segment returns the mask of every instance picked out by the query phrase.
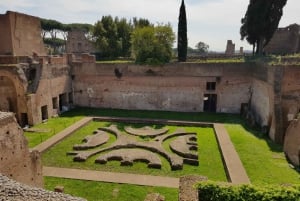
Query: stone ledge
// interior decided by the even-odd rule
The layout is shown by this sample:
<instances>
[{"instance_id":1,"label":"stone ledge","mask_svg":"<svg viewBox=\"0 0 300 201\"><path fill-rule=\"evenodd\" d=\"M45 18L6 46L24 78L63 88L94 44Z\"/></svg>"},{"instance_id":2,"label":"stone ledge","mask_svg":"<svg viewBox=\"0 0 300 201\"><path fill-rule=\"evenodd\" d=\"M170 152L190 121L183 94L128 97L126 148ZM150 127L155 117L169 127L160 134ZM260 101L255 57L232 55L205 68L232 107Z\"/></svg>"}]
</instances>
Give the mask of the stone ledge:
<instances>
[{"instance_id":1,"label":"stone ledge","mask_svg":"<svg viewBox=\"0 0 300 201\"><path fill-rule=\"evenodd\" d=\"M61 193L57 193L45 190L44 189L31 187L27 185L19 183L4 176L3 177L0 173L0 196L1 200L9 200L26 201L30 200L31 201L85 201L85 199L73 197L69 195Z\"/></svg>"},{"instance_id":2,"label":"stone ledge","mask_svg":"<svg viewBox=\"0 0 300 201\"><path fill-rule=\"evenodd\" d=\"M179 201L198 201L198 189L194 188L194 185L199 182L208 180L207 179L207 177L201 176L190 175L186 176L180 177L179 184Z\"/></svg>"},{"instance_id":3,"label":"stone ledge","mask_svg":"<svg viewBox=\"0 0 300 201\"><path fill-rule=\"evenodd\" d=\"M0 125L5 125L9 122L14 121L13 118L14 120L14 114L12 113L4 112L0 112Z\"/></svg>"}]
</instances>

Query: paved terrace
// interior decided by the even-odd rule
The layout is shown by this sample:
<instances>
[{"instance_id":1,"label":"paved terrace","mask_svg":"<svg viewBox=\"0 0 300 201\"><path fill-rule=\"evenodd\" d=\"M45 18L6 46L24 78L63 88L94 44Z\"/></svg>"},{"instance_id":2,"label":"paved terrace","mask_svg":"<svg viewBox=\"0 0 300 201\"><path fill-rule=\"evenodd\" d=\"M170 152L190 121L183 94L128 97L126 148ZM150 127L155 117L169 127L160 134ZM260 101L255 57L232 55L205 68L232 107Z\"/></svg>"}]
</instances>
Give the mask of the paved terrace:
<instances>
[{"instance_id":1,"label":"paved terrace","mask_svg":"<svg viewBox=\"0 0 300 201\"><path fill-rule=\"evenodd\" d=\"M37 150L42 153L74 132L88 123L93 120L104 121L104 120L111 121L118 121L127 122L129 121L137 123L152 123L177 124L195 126L211 126L215 129L216 136L223 159L226 172L229 181L234 184L245 184L250 183L250 181L238 155L223 124L215 124L196 122L161 120L163 121L146 119L106 117L86 117L62 131L46 141L32 149ZM158 176L118 173L73 169L49 167L43 167L43 175L46 176L73 179L118 183L122 183L151 186L158 186L178 188L179 186L179 178L162 177Z\"/></svg>"}]
</instances>

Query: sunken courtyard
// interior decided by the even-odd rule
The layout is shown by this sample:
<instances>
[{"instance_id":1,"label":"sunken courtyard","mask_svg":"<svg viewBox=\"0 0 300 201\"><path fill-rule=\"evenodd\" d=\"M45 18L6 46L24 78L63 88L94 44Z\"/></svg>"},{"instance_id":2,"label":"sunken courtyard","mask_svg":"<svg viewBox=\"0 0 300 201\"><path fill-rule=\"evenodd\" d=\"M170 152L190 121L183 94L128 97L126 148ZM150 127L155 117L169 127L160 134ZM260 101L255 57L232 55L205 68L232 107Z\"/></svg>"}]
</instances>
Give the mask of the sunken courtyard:
<instances>
[{"instance_id":1,"label":"sunken courtyard","mask_svg":"<svg viewBox=\"0 0 300 201\"><path fill-rule=\"evenodd\" d=\"M72 179L88 182L92 181L143 186L156 186L176 189L178 200L198 200L198 192L192 187L195 183L210 179L230 183L235 185L257 183L253 169L248 169L247 162L264 153L255 150L255 145L249 149L258 155L243 159L241 144L239 148L238 136L245 134L247 141L242 147L247 148L247 142L264 139L272 153L271 158L287 165L282 169L282 183L292 183L284 180L284 173L290 171L293 178L300 183L298 170L300 163L300 123L298 119L300 108L300 63L286 59L285 63L271 64L264 62L217 62L213 63L181 62L173 62L163 65L140 65L132 63L105 63L97 62L95 56L84 50L79 53L67 53L59 55L48 55L41 36L40 18L16 12L9 11L0 16L0 189L0 200L3 194L14 196L16 200L85 200L58 192L64 191L60 183L54 182L56 193L41 189L55 190L49 181L53 178ZM159 194L148 192L149 200L162 200ZM115 187L112 196L118 194L121 187ZM242 129L241 134L235 136L234 129ZM247 135L253 133L259 133L255 139ZM122 77L116 76L116 69L122 73ZM213 148L209 149L204 148L208 145L213 144ZM209 175L202 175L202 170L209 172ZM71 47L80 47L76 42ZM209 163L215 157L217 162ZM51 127L51 122L58 124ZM217 176L219 169L222 176ZM1 186L8 186L4 191ZM277 145L283 149L276 150ZM86 43L86 49L91 47Z\"/></svg>"}]
</instances>

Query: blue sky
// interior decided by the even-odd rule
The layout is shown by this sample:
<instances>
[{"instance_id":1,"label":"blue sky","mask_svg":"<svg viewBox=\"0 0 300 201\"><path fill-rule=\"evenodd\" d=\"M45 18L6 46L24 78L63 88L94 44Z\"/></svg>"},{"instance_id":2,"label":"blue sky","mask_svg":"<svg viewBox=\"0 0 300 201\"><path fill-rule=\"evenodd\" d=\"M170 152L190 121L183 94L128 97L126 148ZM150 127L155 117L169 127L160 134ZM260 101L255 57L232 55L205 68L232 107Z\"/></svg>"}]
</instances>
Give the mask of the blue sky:
<instances>
[{"instance_id":1,"label":"blue sky","mask_svg":"<svg viewBox=\"0 0 300 201\"><path fill-rule=\"evenodd\" d=\"M98 20L104 15L109 15L128 18L137 17L147 18L153 23L171 23L174 32L177 33L177 27L179 11L181 0L113 0L21 0L0 0L0 13L4 14L8 10L16 11L40 17L57 20L66 23L73 23L77 22L94 24ZM210 50L217 51L224 51L226 46L226 40L231 39L236 45L237 50L241 45L246 49L252 49L246 42L240 41L239 29L241 19L244 15L248 6L249 0L185 0L188 24L188 32L189 46L194 48L197 42L202 41L206 43L210 46ZM300 24L300 0L288 0L280 25L282 27L295 23Z\"/></svg>"}]
</instances>

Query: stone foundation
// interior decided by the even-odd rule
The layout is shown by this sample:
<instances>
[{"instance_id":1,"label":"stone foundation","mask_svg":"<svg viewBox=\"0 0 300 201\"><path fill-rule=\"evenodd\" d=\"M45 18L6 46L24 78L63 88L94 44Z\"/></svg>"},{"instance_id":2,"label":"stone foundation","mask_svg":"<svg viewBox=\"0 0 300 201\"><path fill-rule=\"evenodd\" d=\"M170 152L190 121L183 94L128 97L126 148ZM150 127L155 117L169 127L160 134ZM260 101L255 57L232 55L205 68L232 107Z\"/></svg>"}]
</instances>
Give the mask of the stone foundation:
<instances>
[{"instance_id":1,"label":"stone foundation","mask_svg":"<svg viewBox=\"0 0 300 201\"><path fill-rule=\"evenodd\" d=\"M198 201L198 189L194 188L194 185L202 181L206 181L207 179L206 177L189 175L190 176L184 176L180 178L179 189L179 201Z\"/></svg>"},{"instance_id":2,"label":"stone foundation","mask_svg":"<svg viewBox=\"0 0 300 201\"><path fill-rule=\"evenodd\" d=\"M299 166L300 166L300 132L299 134L300 128L300 120L292 120L287 130L284 145L284 151L287 156L294 165Z\"/></svg>"},{"instance_id":3,"label":"stone foundation","mask_svg":"<svg viewBox=\"0 0 300 201\"><path fill-rule=\"evenodd\" d=\"M86 201L85 199L72 197L72 196L61 193L53 192L38 188L34 188L27 185L22 184L12 180L0 174L0 198L1 200L10 201Z\"/></svg>"},{"instance_id":4,"label":"stone foundation","mask_svg":"<svg viewBox=\"0 0 300 201\"><path fill-rule=\"evenodd\" d=\"M0 173L8 177L18 181L32 186L41 187L43 186L42 169L40 155L37 151L29 152L27 145L27 141L23 134L22 130L17 123L12 113L6 113L0 112Z\"/></svg>"}]
</instances>

